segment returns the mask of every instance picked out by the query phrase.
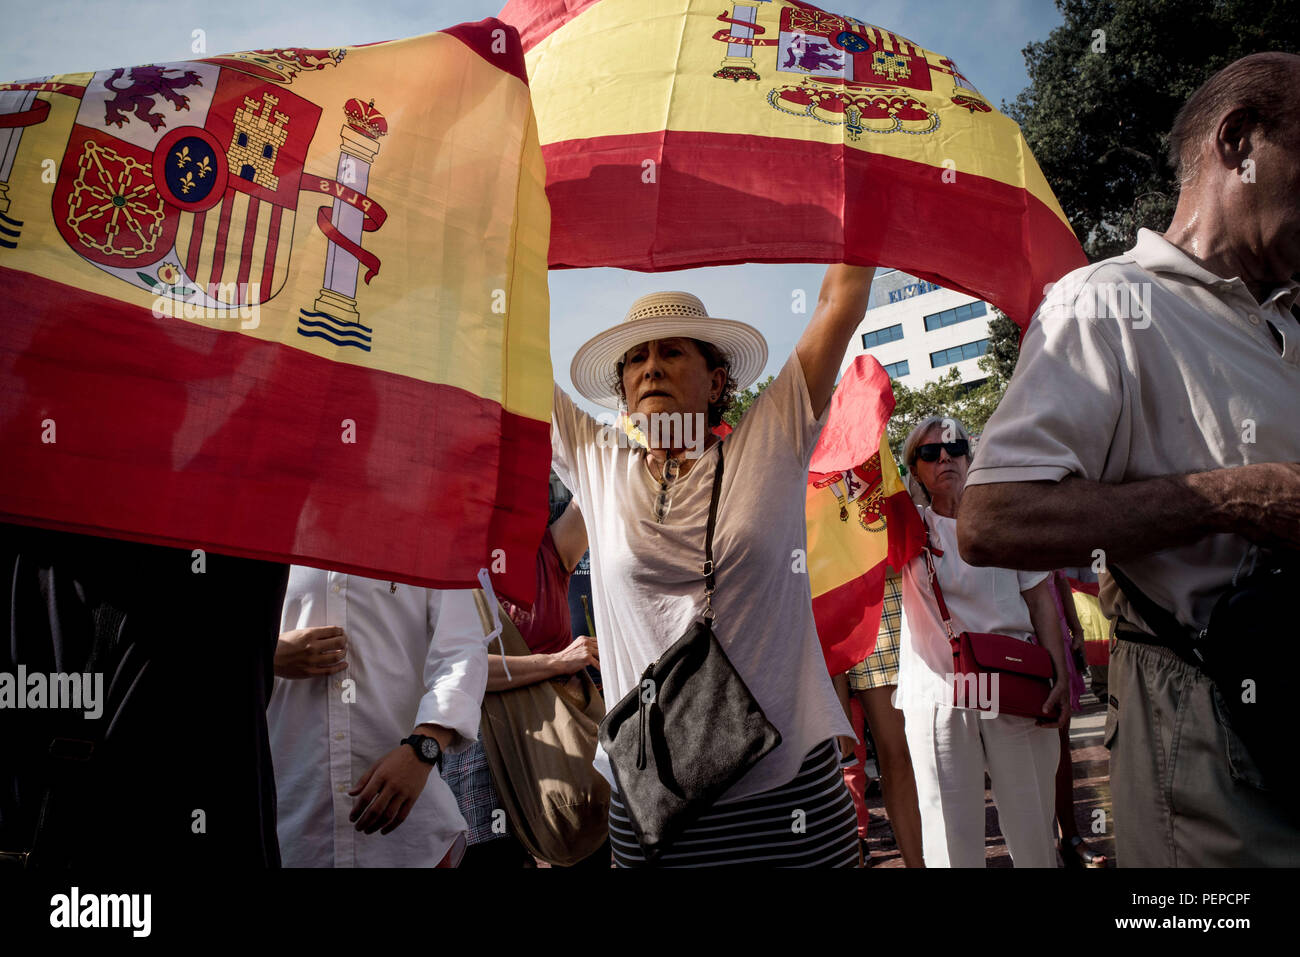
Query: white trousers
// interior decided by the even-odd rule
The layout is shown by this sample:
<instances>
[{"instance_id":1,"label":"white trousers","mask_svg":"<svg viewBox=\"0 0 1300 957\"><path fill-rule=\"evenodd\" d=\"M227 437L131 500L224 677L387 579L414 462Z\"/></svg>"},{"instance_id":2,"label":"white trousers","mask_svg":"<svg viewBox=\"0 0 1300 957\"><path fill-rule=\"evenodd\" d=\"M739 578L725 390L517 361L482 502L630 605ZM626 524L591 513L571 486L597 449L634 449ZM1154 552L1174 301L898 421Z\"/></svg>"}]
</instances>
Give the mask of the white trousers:
<instances>
[{"instance_id":1,"label":"white trousers","mask_svg":"<svg viewBox=\"0 0 1300 957\"><path fill-rule=\"evenodd\" d=\"M1016 867L1056 867L1054 831L1054 783L1061 752L1058 729L1038 727L1032 719L1006 715L982 719L978 711L918 701L904 707L905 733L914 769L922 826L923 853L926 867L985 867L985 835L984 772L988 770L1001 831Z\"/></svg>"}]
</instances>

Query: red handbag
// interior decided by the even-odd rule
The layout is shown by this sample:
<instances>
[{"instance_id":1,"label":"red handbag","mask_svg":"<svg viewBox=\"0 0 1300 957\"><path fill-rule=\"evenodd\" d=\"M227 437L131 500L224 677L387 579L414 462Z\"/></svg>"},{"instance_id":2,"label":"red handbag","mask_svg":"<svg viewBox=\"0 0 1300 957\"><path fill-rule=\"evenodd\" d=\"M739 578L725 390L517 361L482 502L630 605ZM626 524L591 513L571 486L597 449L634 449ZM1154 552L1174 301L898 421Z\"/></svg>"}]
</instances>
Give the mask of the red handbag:
<instances>
[{"instance_id":1,"label":"red handbag","mask_svg":"<svg viewBox=\"0 0 1300 957\"><path fill-rule=\"evenodd\" d=\"M964 632L956 636L952 629L950 616L937 578L928 530L924 550L931 585L952 647L953 663L954 706L1045 720L1054 720L1060 713L1060 707L1046 715L1042 709L1052 689L1055 670L1050 654L1032 639L1024 641L1006 635Z\"/></svg>"}]
</instances>

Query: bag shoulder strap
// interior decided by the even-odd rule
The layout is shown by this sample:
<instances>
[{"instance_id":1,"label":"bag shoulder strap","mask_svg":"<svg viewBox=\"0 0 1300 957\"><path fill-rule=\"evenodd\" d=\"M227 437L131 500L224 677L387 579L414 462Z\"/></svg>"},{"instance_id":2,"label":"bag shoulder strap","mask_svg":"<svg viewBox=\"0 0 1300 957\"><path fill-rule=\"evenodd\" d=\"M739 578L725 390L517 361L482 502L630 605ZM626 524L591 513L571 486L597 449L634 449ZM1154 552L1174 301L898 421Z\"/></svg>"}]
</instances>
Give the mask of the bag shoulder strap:
<instances>
[{"instance_id":1,"label":"bag shoulder strap","mask_svg":"<svg viewBox=\"0 0 1300 957\"><path fill-rule=\"evenodd\" d=\"M713 542L724 468L723 453L723 440L718 443L717 463L714 474L704 548L705 558L702 573L706 589L706 602L705 619L711 622L714 616L711 601L715 586L715 568L713 554Z\"/></svg>"},{"instance_id":2,"label":"bag shoulder strap","mask_svg":"<svg viewBox=\"0 0 1300 957\"><path fill-rule=\"evenodd\" d=\"M922 520L925 527L925 541L923 547L923 552L926 560L930 584L938 605L941 616L950 641L955 641L956 637L951 626L951 617L940 586L932 556L933 547L931 543L929 525L922 515Z\"/></svg>"}]
</instances>

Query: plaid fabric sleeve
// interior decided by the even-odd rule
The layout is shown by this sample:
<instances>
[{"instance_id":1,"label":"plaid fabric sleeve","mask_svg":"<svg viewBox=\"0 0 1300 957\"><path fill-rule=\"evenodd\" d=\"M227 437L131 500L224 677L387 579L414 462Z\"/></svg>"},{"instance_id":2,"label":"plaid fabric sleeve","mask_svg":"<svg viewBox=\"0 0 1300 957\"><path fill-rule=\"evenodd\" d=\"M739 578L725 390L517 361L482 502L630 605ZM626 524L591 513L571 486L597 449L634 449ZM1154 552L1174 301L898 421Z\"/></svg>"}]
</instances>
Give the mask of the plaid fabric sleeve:
<instances>
[{"instance_id":1,"label":"plaid fabric sleeve","mask_svg":"<svg viewBox=\"0 0 1300 957\"><path fill-rule=\"evenodd\" d=\"M444 754L442 776L456 797L458 806L468 825L467 842L471 846L502 836L492 832L492 813L500 804L491 776L480 733L478 740L473 746L457 754Z\"/></svg>"}]
</instances>

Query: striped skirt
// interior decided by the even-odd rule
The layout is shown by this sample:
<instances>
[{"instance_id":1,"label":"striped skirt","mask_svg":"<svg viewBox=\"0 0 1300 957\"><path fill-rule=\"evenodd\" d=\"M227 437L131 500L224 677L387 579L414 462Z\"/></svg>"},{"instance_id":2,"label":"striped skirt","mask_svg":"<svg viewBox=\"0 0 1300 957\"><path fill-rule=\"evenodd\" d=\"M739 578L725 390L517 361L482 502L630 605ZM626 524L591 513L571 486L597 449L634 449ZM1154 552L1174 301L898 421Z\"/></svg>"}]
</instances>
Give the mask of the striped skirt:
<instances>
[{"instance_id":1,"label":"striped skirt","mask_svg":"<svg viewBox=\"0 0 1300 957\"><path fill-rule=\"evenodd\" d=\"M783 786L742 799L714 805L660 856L658 866L699 867L745 864L787 867L857 867L859 860L856 811L839 766L838 755L831 740L811 750L796 776ZM610 840L616 864L620 867L646 866L646 861L618 792L611 794L610 819Z\"/></svg>"}]
</instances>

